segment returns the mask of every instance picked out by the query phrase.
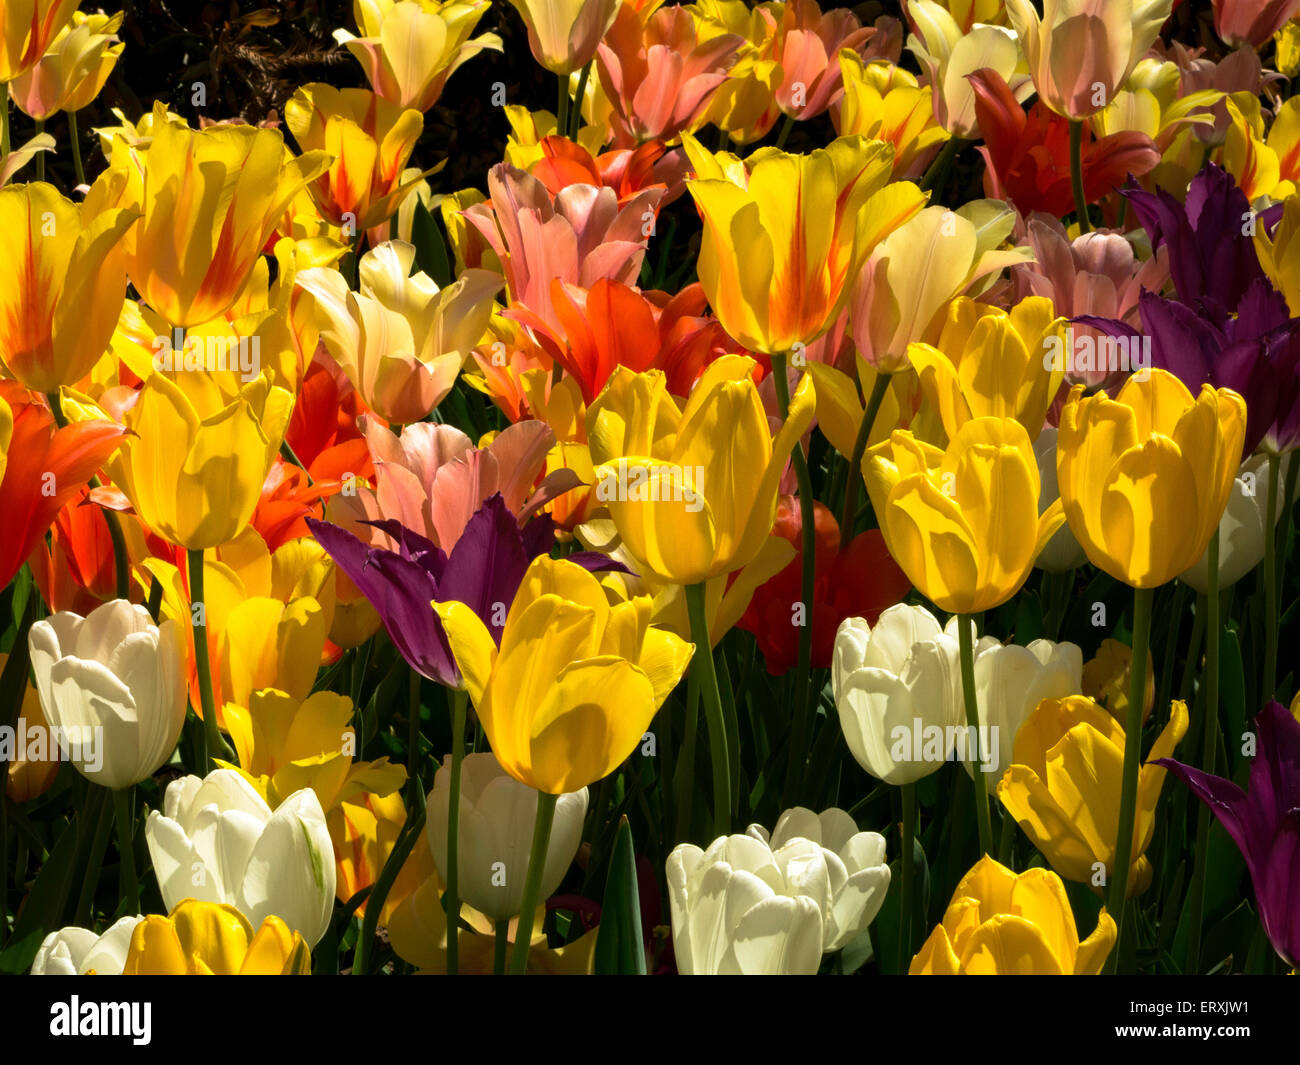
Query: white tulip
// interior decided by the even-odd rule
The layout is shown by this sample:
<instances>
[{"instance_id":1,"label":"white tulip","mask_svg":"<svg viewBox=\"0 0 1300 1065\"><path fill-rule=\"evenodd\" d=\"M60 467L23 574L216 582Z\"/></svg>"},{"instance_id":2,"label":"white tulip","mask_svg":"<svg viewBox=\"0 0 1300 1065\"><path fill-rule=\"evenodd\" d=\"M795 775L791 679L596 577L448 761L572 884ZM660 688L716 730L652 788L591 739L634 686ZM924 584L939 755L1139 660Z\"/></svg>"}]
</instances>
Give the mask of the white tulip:
<instances>
[{"instance_id":1,"label":"white tulip","mask_svg":"<svg viewBox=\"0 0 1300 1065\"><path fill-rule=\"evenodd\" d=\"M981 733L981 750L986 786L993 791L1006 768L1011 764L1015 735L1023 723L1044 698L1057 699L1082 692L1082 651L1076 644L1039 639L1026 646L995 643L980 650L975 657L974 672ZM968 774L973 775L973 761L964 761ZM991 742L985 747L986 735Z\"/></svg>"},{"instance_id":2,"label":"white tulip","mask_svg":"<svg viewBox=\"0 0 1300 1065\"><path fill-rule=\"evenodd\" d=\"M850 751L867 772L890 784L909 784L937 770L953 750L965 721L960 674L959 646L956 616L942 630L933 615L924 608L900 603L883 611L874 630L861 618L846 618L837 630L832 667L832 685L841 724ZM985 636L976 644L976 653L995 641Z\"/></svg>"},{"instance_id":3,"label":"white tulip","mask_svg":"<svg viewBox=\"0 0 1300 1065\"><path fill-rule=\"evenodd\" d=\"M267 916L276 915L314 947L328 929L337 885L333 848L320 802L313 789L301 789L288 797L273 811L245 778L233 770L218 769L202 779L191 775L170 783L164 797L164 813L150 812L144 829L152 862L168 912L186 898L233 905L257 928Z\"/></svg>"},{"instance_id":4,"label":"white tulip","mask_svg":"<svg viewBox=\"0 0 1300 1065\"><path fill-rule=\"evenodd\" d=\"M539 792L508 775L492 753L466 754L462 763L458 850L458 894L463 901L496 921L519 915L529 861ZM542 879L539 899L546 899L556 891L580 846L589 793L585 787L579 791L558 796ZM445 882L447 874L447 832L449 816L451 760L449 755L435 775L434 786L427 799L426 835L436 865Z\"/></svg>"},{"instance_id":5,"label":"white tulip","mask_svg":"<svg viewBox=\"0 0 1300 1065\"><path fill-rule=\"evenodd\" d=\"M839 950L871 924L882 906L888 890L891 874L885 859L886 840L878 833L860 830L846 811L834 807L819 814L798 806L782 814L771 836L761 825L750 825L747 834L768 844L778 855L803 855L803 873L796 879L799 889L817 902L823 918L823 954ZM778 859L778 863L789 870L795 863Z\"/></svg>"},{"instance_id":6,"label":"white tulip","mask_svg":"<svg viewBox=\"0 0 1300 1065\"><path fill-rule=\"evenodd\" d=\"M101 935L81 927L69 926L51 933L42 941L31 967L31 975L84 975L92 972L99 975L121 975L135 927L144 917L138 915L122 917Z\"/></svg>"},{"instance_id":7,"label":"white tulip","mask_svg":"<svg viewBox=\"0 0 1300 1065\"><path fill-rule=\"evenodd\" d=\"M1268 456L1259 452L1242 464L1234 481L1228 503L1219 525L1219 588L1234 584L1257 566L1263 559L1266 545L1265 528L1267 515ZM1179 578L1202 595L1208 592L1208 548L1196 564ZM1279 466L1279 480L1284 482L1291 454L1282 456ZM1277 507L1274 516L1274 527L1284 508L1283 489L1279 486Z\"/></svg>"},{"instance_id":8,"label":"white tulip","mask_svg":"<svg viewBox=\"0 0 1300 1065\"><path fill-rule=\"evenodd\" d=\"M688 843L677 846L666 862L675 955L679 972L686 975L813 975L821 961L824 920L815 896L828 890L824 852L809 840L794 840L775 855L766 842L753 836L740 834L717 838L706 851Z\"/></svg>"},{"instance_id":9,"label":"white tulip","mask_svg":"<svg viewBox=\"0 0 1300 1065\"><path fill-rule=\"evenodd\" d=\"M1040 493L1038 506L1040 515L1060 497L1057 469L1057 449L1058 429L1047 425L1040 432L1033 445L1040 476ZM1083 564L1086 560L1086 554L1066 522L1058 529L1034 561L1034 566L1049 572L1067 572Z\"/></svg>"},{"instance_id":10,"label":"white tulip","mask_svg":"<svg viewBox=\"0 0 1300 1065\"><path fill-rule=\"evenodd\" d=\"M116 791L144 780L169 759L177 743L186 712L186 683L175 623L169 619L156 627L144 607L118 598L97 608L86 617L63 611L31 625L29 646L36 685L53 739L62 738L67 756L87 779Z\"/></svg>"}]
</instances>

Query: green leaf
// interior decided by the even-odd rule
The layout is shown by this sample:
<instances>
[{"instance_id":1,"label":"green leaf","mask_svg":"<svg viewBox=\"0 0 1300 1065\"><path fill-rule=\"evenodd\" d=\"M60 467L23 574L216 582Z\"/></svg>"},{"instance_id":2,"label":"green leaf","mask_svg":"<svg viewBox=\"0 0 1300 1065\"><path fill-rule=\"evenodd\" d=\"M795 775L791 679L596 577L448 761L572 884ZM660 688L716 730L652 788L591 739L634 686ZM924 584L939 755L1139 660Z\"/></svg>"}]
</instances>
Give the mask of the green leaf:
<instances>
[{"instance_id":1,"label":"green leaf","mask_svg":"<svg viewBox=\"0 0 1300 1065\"><path fill-rule=\"evenodd\" d=\"M42 941L48 933L61 927L68 899L68 891L79 852L78 823L74 820L66 826L48 859L42 867L18 916L6 949L0 953L0 973L12 975L24 973L29 969ZM88 802L78 816L87 818L90 807L98 819L99 807Z\"/></svg>"},{"instance_id":2,"label":"green leaf","mask_svg":"<svg viewBox=\"0 0 1300 1065\"><path fill-rule=\"evenodd\" d=\"M1221 629L1219 636L1219 707L1225 745L1231 759L1231 770L1235 771L1241 760L1242 737L1245 730L1246 712L1245 676L1240 643L1240 635L1233 624Z\"/></svg>"},{"instance_id":3,"label":"green leaf","mask_svg":"<svg viewBox=\"0 0 1300 1065\"><path fill-rule=\"evenodd\" d=\"M412 220L412 241L416 249L416 267L433 279L440 289L452 283L454 279L446 242L440 226L424 203L416 196Z\"/></svg>"},{"instance_id":4,"label":"green leaf","mask_svg":"<svg viewBox=\"0 0 1300 1065\"><path fill-rule=\"evenodd\" d=\"M594 972L599 975L645 975L646 971L636 868L630 824L624 815L619 824L609 868L594 954Z\"/></svg>"}]
</instances>

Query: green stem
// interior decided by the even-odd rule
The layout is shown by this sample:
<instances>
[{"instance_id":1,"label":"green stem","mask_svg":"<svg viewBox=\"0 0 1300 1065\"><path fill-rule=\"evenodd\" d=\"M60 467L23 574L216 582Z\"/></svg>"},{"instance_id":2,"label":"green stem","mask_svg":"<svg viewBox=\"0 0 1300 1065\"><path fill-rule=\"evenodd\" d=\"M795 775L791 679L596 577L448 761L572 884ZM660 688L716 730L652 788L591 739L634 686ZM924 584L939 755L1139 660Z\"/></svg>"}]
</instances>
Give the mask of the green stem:
<instances>
[{"instance_id":1,"label":"green stem","mask_svg":"<svg viewBox=\"0 0 1300 1065\"><path fill-rule=\"evenodd\" d=\"M1208 547L1206 673L1203 705L1201 765L1207 772L1213 772L1216 743L1219 732L1218 707L1219 681L1219 635L1220 613L1219 573L1220 538L1217 527ZM1198 802L1197 825L1193 878L1189 900L1190 915L1187 959L1184 972L1195 973L1199 972L1210 822L1210 806Z\"/></svg>"},{"instance_id":2,"label":"green stem","mask_svg":"<svg viewBox=\"0 0 1300 1065\"><path fill-rule=\"evenodd\" d=\"M94 895L97 888L104 855L113 826L114 812L109 803L104 803L101 807L95 834L93 838L88 866L85 872L73 919L73 924L82 927L90 927Z\"/></svg>"},{"instance_id":3,"label":"green stem","mask_svg":"<svg viewBox=\"0 0 1300 1065\"><path fill-rule=\"evenodd\" d=\"M128 904L128 915L136 915L140 913L139 888L134 858L131 792L130 787L113 790L113 804L117 830L118 845L122 866L122 877L125 883L125 900Z\"/></svg>"},{"instance_id":4,"label":"green stem","mask_svg":"<svg viewBox=\"0 0 1300 1065\"><path fill-rule=\"evenodd\" d=\"M913 857L916 814L916 795L914 782L902 785L902 801L900 871L901 875L900 912L897 962L895 971L900 974L905 972L910 955L911 927L913 884Z\"/></svg>"},{"instance_id":5,"label":"green stem","mask_svg":"<svg viewBox=\"0 0 1300 1065\"><path fill-rule=\"evenodd\" d=\"M206 606L204 602L204 575L203 550L189 549L186 554L190 587L191 621L203 721L207 773L217 768L215 760L219 757L227 761L233 760L233 753L223 740L219 729L213 691L206 625ZM194 606L202 606L197 615Z\"/></svg>"},{"instance_id":6,"label":"green stem","mask_svg":"<svg viewBox=\"0 0 1300 1065\"><path fill-rule=\"evenodd\" d=\"M495 925L493 961L493 975L505 975L506 969L509 918L496 920Z\"/></svg>"},{"instance_id":7,"label":"green stem","mask_svg":"<svg viewBox=\"0 0 1300 1065\"><path fill-rule=\"evenodd\" d=\"M1071 119L1069 123L1069 145L1072 187L1080 234L1085 234L1091 231L1091 224L1088 212L1088 207L1083 184L1081 155L1082 151L1082 133L1083 125L1081 120Z\"/></svg>"},{"instance_id":8,"label":"green stem","mask_svg":"<svg viewBox=\"0 0 1300 1065\"><path fill-rule=\"evenodd\" d=\"M67 112L71 149L78 186L86 184L84 168L79 140L79 133L76 111Z\"/></svg>"},{"instance_id":9,"label":"green stem","mask_svg":"<svg viewBox=\"0 0 1300 1065\"><path fill-rule=\"evenodd\" d=\"M42 183L45 179L45 151L38 151L35 158L36 180ZM35 130L38 135L43 133L45 124L43 120L35 120Z\"/></svg>"},{"instance_id":10,"label":"green stem","mask_svg":"<svg viewBox=\"0 0 1300 1065\"><path fill-rule=\"evenodd\" d=\"M570 106L569 85L568 75L560 73L557 77L558 92L557 105L557 115L556 136L566 136L568 127Z\"/></svg>"},{"instance_id":11,"label":"green stem","mask_svg":"<svg viewBox=\"0 0 1300 1065\"><path fill-rule=\"evenodd\" d=\"M423 829L426 815L425 808L418 808L408 816L407 821L379 876L365 900L366 908L353 960L352 975L366 975L368 967L369 947L375 937L380 914L393 884Z\"/></svg>"},{"instance_id":12,"label":"green stem","mask_svg":"<svg viewBox=\"0 0 1300 1065\"><path fill-rule=\"evenodd\" d=\"M444 897L448 933L447 948L447 971L451 976L458 973L458 932L460 909L460 901L458 889L459 827L459 812L461 792L461 777L465 748L464 739L468 694L464 691L454 689L451 693L452 711L452 760L448 812L447 843L447 879Z\"/></svg>"},{"instance_id":13,"label":"green stem","mask_svg":"<svg viewBox=\"0 0 1300 1065\"><path fill-rule=\"evenodd\" d=\"M6 161L10 153L9 94L8 82L0 82L0 163Z\"/></svg>"},{"instance_id":14,"label":"green stem","mask_svg":"<svg viewBox=\"0 0 1300 1065\"><path fill-rule=\"evenodd\" d=\"M980 749L978 704L974 676L973 632L975 621L972 615L958 615L960 664L966 721L971 736L970 743L973 747L973 778L978 832L981 854L992 854L992 838L988 794L983 767L985 760Z\"/></svg>"},{"instance_id":15,"label":"green stem","mask_svg":"<svg viewBox=\"0 0 1300 1065\"><path fill-rule=\"evenodd\" d=\"M999 838L998 853L998 862L1008 868L1012 868L1012 860L1016 821L1011 815L1004 810L1002 820Z\"/></svg>"},{"instance_id":16,"label":"green stem","mask_svg":"<svg viewBox=\"0 0 1300 1065\"><path fill-rule=\"evenodd\" d=\"M786 143L795 125L795 120L793 116L786 114L785 115L776 140L775 145L778 150L783 150Z\"/></svg>"},{"instance_id":17,"label":"green stem","mask_svg":"<svg viewBox=\"0 0 1300 1065\"><path fill-rule=\"evenodd\" d=\"M534 919L558 795L539 791L529 864L510 967L511 974L521 975L526 972L531 943Z\"/></svg>"},{"instance_id":18,"label":"green stem","mask_svg":"<svg viewBox=\"0 0 1300 1065\"><path fill-rule=\"evenodd\" d=\"M594 60L590 60L581 70L577 87L574 105L571 110L565 135L570 139L576 142L582 120L582 105Z\"/></svg>"},{"instance_id":19,"label":"green stem","mask_svg":"<svg viewBox=\"0 0 1300 1065\"><path fill-rule=\"evenodd\" d=\"M1279 497L1280 455L1270 452L1268 459L1268 479L1265 528L1265 551L1263 563L1265 626L1265 657L1264 661L1262 703L1272 699L1276 686L1278 639L1278 620L1277 543L1275 532Z\"/></svg>"},{"instance_id":20,"label":"green stem","mask_svg":"<svg viewBox=\"0 0 1300 1065\"><path fill-rule=\"evenodd\" d=\"M1154 589L1135 588L1134 593L1134 619L1128 714L1125 735L1125 750L1115 862L1108 888L1107 907L1116 925L1116 939L1113 957L1117 965L1121 950L1128 880L1131 862L1141 753L1142 713L1144 706L1146 665L1149 652L1152 608Z\"/></svg>"},{"instance_id":21,"label":"green stem","mask_svg":"<svg viewBox=\"0 0 1300 1065\"><path fill-rule=\"evenodd\" d=\"M941 150L934 158L919 182L919 186L923 191L936 188L938 183L945 177L954 159L966 142L962 138L950 137L944 144Z\"/></svg>"},{"instance_id":22,"label":"green stem","mask_svg":"<svg viewBox=\"0 0 1300 1065\"><path fill-rule=\"evenodd\" d=\"M890 375L878 370L860 428L856 436L849 462L848 476L840 521L841 542L846 543L853 538L859 484L862 479L861 465L872 429L890 382Z\"/></svg>"},{"instance_id":23,"label":"green stem","mask_svg":"<svg viewBox=\"0 0 1300 1065\"><path fill-rule=\"evenodd\" d=\"M696 645L691 664L702 696L709 735L713 790L714 836L728 835L731 822L731 802L730 771L725 722L714 662L706 610L706 589L704 583L684 586L692 639Z\"/></svg>"}]
</instances>

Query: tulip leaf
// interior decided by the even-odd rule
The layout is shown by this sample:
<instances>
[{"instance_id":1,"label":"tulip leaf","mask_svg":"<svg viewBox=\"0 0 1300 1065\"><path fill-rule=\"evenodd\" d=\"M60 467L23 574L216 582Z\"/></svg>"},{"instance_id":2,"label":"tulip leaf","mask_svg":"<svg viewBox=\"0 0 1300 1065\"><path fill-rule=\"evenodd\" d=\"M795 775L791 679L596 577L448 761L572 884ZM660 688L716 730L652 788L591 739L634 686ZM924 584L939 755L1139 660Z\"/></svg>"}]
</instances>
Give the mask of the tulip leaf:
<instances>
[{"instance_id":1,"label":"tulip leaf","mask_svg":"<svg viewBox=\"0 0 1300 1065\"><path fill-rule=\"evenodd\" d=\"M620 820L611 858L594 953L594 972L599 975L646 975L638 883L630 824L625 816Z\"/></svg>"},{"instance_id":2,"label":"tulip leaf","mask_svg":"<svg viewBox=\"0 0 1300 1065\"><path fill-rule=\"evenodd\" d=\"M421 200L416 196L412 218L411 235L416 251L415 259L417 268L433 279L440 289L452 283L454 279L448 253L447 244L437 220Z\"/></svg>"},{"instance_id":3,"label":"tulip leaf","mask_svg":"<svg viewBox=\"0 0 1300 1065\"><path fill-rule=\"evenodd\" d=\"M0 954L0 973L12 975L24 973L29 969L44 938L48 933L61 927L81 843L88 842L89 833L83 830L79 839L79 824L75 819L67 825L38 874L24 905L16 920L7 947ZM97 821L100 806L87 802L78 816L89 819L92 811Z\"/></svg>"},{"instance_id":4,"label":"tulip leaf","mask_svg":"<svg viewBox=\"0 0 1300 1065\"><path fill-rule=\"evenodd\" d=\"M1220 719L1227 751L1234 771L1241 761L1241 753L1246 722L1245 676L1240 643L1240 635L1235 625L1229 625L1222 628L1219 635L1219 701Z\"/></svg>"}]
</instances>

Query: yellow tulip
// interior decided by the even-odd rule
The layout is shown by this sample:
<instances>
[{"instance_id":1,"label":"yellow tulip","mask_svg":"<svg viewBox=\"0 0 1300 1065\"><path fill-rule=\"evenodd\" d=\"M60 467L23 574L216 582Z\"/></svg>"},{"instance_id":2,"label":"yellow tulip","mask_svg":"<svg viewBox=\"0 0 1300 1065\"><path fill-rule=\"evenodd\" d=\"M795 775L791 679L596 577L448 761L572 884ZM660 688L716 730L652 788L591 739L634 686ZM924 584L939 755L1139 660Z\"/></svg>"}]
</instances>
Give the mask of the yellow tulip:
<instances>
[{"instance_id":1,"label":"yellow tulip","mask_svg":"<svg viewBox=\"0 0 1300 1065\"><path fill-rule=\"evenodd\" d=\"M970 615L1007 602L1023 585L1037 556L1065 519L1058 500L1039 515L1040 476L1032 444L1024 427L1010 418L975 417L959 427L945 450L916 439L910 431L896 430L889 439L868 450L865 473L869 495L888 549L913 584L944 611Z\"/></svg>"},{"instance_id":2,"label":"yellow tulip","mask_svg":"<svg viewBox=\"0 0 1300 1065\"><path fill-rule=\"evenodd\" d=\"M1119 827L1126 729L1107 711L1083 695L1043 700L1021 726L1014 741L1012 763L996 788L1000 801L1061 876L1103 890L1113 869ZM1127 888L1129 897L1145 891L1152 878L1152 865L1144 855L1154 833L1156 807L1166 770L1150 763L1171 756L1189 727L1186 704L1174 700L1169 721L1156 739L1139 773L1132 855Z\"/></svg>"},{"instance_id":3,"label":"yellow tulip","mask_svg":"<svg viewBox=\"0 0 1300 1065\"><path fill-rule=\"evenodd\" d=\"M1097 975L1114 945L1118 934L1113 919L1102 908L1094 932L1081 942L1062 880L1047 869L1036 868L1017 874L985 855L961 880L943 918L912 962L908 975Z\"/></svg>"},{"instance_id":4,"label":"yellow tulip","mask_svg":"<svg viewBox=\"0 0 1300 1065\"><path fill-rule=\"evenodd\" d=\"M688 134L682 140L698 176L687 184L705 221L698 267L699 279L714 311L728 334L750 350L783 355L815 340L829 328L845 304L850 285L872 247L922 209L926 196L911 182L891 182L894 151L890 144L861 137L843 137L807 155L791 155L773 148L759 149L738 166L734 155L708 153Z\"/></svg>"},{"instance_id":5,"label":"yellow tulip","mask_svg":"<svg viewBox=\"0 0 1300 1065\"><path fill-rule=\"evenodd\" d=\"M276 131L248 126L226 125L195 131L168 121L161 102L154 109L152 138L148 145L130 146L124 137L115 137L110 155L110 170L127 176L119 204L140 211L142 219L126 237L127 273L145 301L173 326L186 327L217 319L236 301L247 283L267 241L293 196L327 165L324 153L312 153L286 162L282 136Z\"/></svg>"},{"instance_id":6,"label":"yellow tulip","mask_svg":"<svg viewBox=\"0 0 1300 1065\"><path fill-rule=\"evenodd\" d=\"M651 601L647 595L611 607L597 578L576 563L540 556L530 564L508 613L499 650L487 628L470 607L456 601L434 604L493 752L505 770L521 782L553 796L575 791L610 774L633 752L657 710L687 668L695 646L650 625Z\"/></svg>"},{"instance_id":7,"label":"yellow tulip","mask_svg":"<svg viewBox=\"0 0 1300 1065\"><path fill-rule=\"evenodd\" d=\"M1006 311L961 296L949 305L947 319L936 345L912 343L906 351L928 399L937 409L948 437L952 439L963 424L975 417L1013 418L1025 428L1031 440L1036 439L1064 377L1063 360L1054 360L1047 369L1045 353L1051 353L1054 340L1063 351L1066 340L1066 320L1056 315L1051 299L1030 296Z\"/></svg>"},{"instance_id":8,"label":"yellow tulip","mask_svg":"<svg viewBox=\"0 0 1300 1065\"><path fill-rule=\"evenodd\" d=\"M233 906L189 899L179 902L168 917L148 915L134 928L122 974L162 976L195 975L310 975L311 968L310 949L300 933L292 932L278 916L267 916L256 933L248 920Z\"/></svg>"},{"instance_id":9,"label":"yellow tulip","mask_svg":"<svg viewBox=\"0 0 1300 1065\"><path fill-rule=\"evenodd\" d=\"M490 32L470 41L470 35L490 5L488 0L459 0L447 4L430 0L354 0L354 13L362 36L358 38L344 30L336 30L334 36L362 64L374 92L397 106L427 112L438 100L450 75L461 65L485 49L502 51L502 40Z\"/></svg>"},{"instance_id":10,"label":"yellow tulip","mask_svg":"<svg viewBox=\"0 0 1300 1065\"><path fill-rule=\"evenodd\" d=\"M1168 582L1198 562L1223 516L1240 463L1245 429L1245 402L1236 392L1204 385L1196 400L1177 377L1159 368L1133 374L1113 400L1103 393L1085 398L1082 384L1074 387L1061 415L1057 452L1059 486L1070 528L1093 564L1135 588L1153 588Z\"/></svg>"},{"instance_id":11,"label":"yellow tulip","mask_svg":"<svg viewBox=\"0 0 1300 1065\"><path fill-rule=\"evenodd\" d=\"M1291 316L1300 316L1300 231L1300 197L1290 197L1283 206L1281 219L1276 224L1270 236L1263 225L1256 228L1253 239L1262 267L1272 283L1286 298Z\"/></svg>"},{"instance_id":12,"label":"yellow tulip","mask_svg":"<svg viewBox=\"0 0 1300 1065\"><path fill-rule=\"evenodd\" d=\"M0 83L8 83L37 63L45 53L56 36L71 20L81 0L6 0L0 7Z\"/></svg>"},{"instance_id":13,"label":"yellow tulip","mask_svg":"<svg viewBox=\"0 0 1300 1065\"><path fill-rule=\"evenodd\" d=\"M72 203L49 184L38 183L0 188L0 228L8 235L9 251L0 262L0 365L29 388L46 393L84 378L107 350L121 312L126 289L124 238L138 214L125 208L100 208L117 186L109 176L97 182L85 204Z\"/></svg>"},{"instance_id":14,"label":"yellow tulip","mask_svg":"<svg viewBox=\"0 0 1300 1065\"><path fill-rule=\"evenodd\" d=\"M1240 93L1226 98L1225 105L1230 119L1223 146L1222 164L1236 180L1249 201L1253 203L1264 196L1278 203L1295 196L1300 178L1300 99L1293 97L1279 107L1265 138L1260 101L1252 95Z\"/></svg>"},{"instance_id":15,"label":"yellow tulip","mask_svg":"<svg viewBox=\"0 0 1300 1065\"><path fill-rule=\"evenodd\" d=\"M930 150L948 140L948 133L934 119L931 86L920 86L915 76L900 67L881 61L865 64L856 52L846 48L839 57L844 89L837 113L832 113L839 136L860 135L890 143L894 148L893 173L899 176L917 176L934 153Z\"/></svg>"},{"instance_id":16,"label":"yellow tulip","mask_svg":"<svg viewBox=\"0 0 1300 1065\"><path fill-rule=\"evenodd\" d=\"M100 92L125 47L115 36L123 21L123 12L110 16L102 13L86 14L74 11L72 23L61 31L38 62L11 83L10 91L16 105L31 118L41 121L60 111L75 112L88 106Z\"/></svg>"},{"instance_id":17,"label":"yellow tulip","mask_svg":"<svg viewBox=\"0 0 1300 1065\"><path fill-rule=\"evenodd\" d=\"M788 457L812 419L815 403L812 380L806 374L793 395L787 420L774 438L752 375L753 359L726 355L708 366L682 409L668 393L665 375L658 369L634 374L620 366L587 412L587 431L592 460L596 467L596 499L606 504L626 548L640 565L638 570L672 583L690 585L739 569L757 557L773 527L780 478Z\"/></svg>"},{"instance_id":18,"label":"yellow tulip","mask_svg":"<svg viewBox=\"0 0 1300 1065\"><path fill-rule=\"evenodd\" d=\"M368 792L343 800L327 814L327 823L336 858L337 899L345 904L362 890L375 884L382 872L406 823L407 812L399 790L385 795ZM388 927L392 915L423 882L438 876L426 832L421 832L392 885L380 914L380 924ZM364 901L356 909L359 915L364 915L366 906Z\"/></svg>"},{"instance_id":19,"label":"yellow tulip","mask_svg":"<svg viewBox=\"0 0 1300 1065\"><path fill-rule=\"evenodd\" d=\"M598 45L616 16L620 6L619 0L509 0L526 25L531 52L539 64L557 75L569 75L593 59Z\"/></svg>"}]
</instances>

